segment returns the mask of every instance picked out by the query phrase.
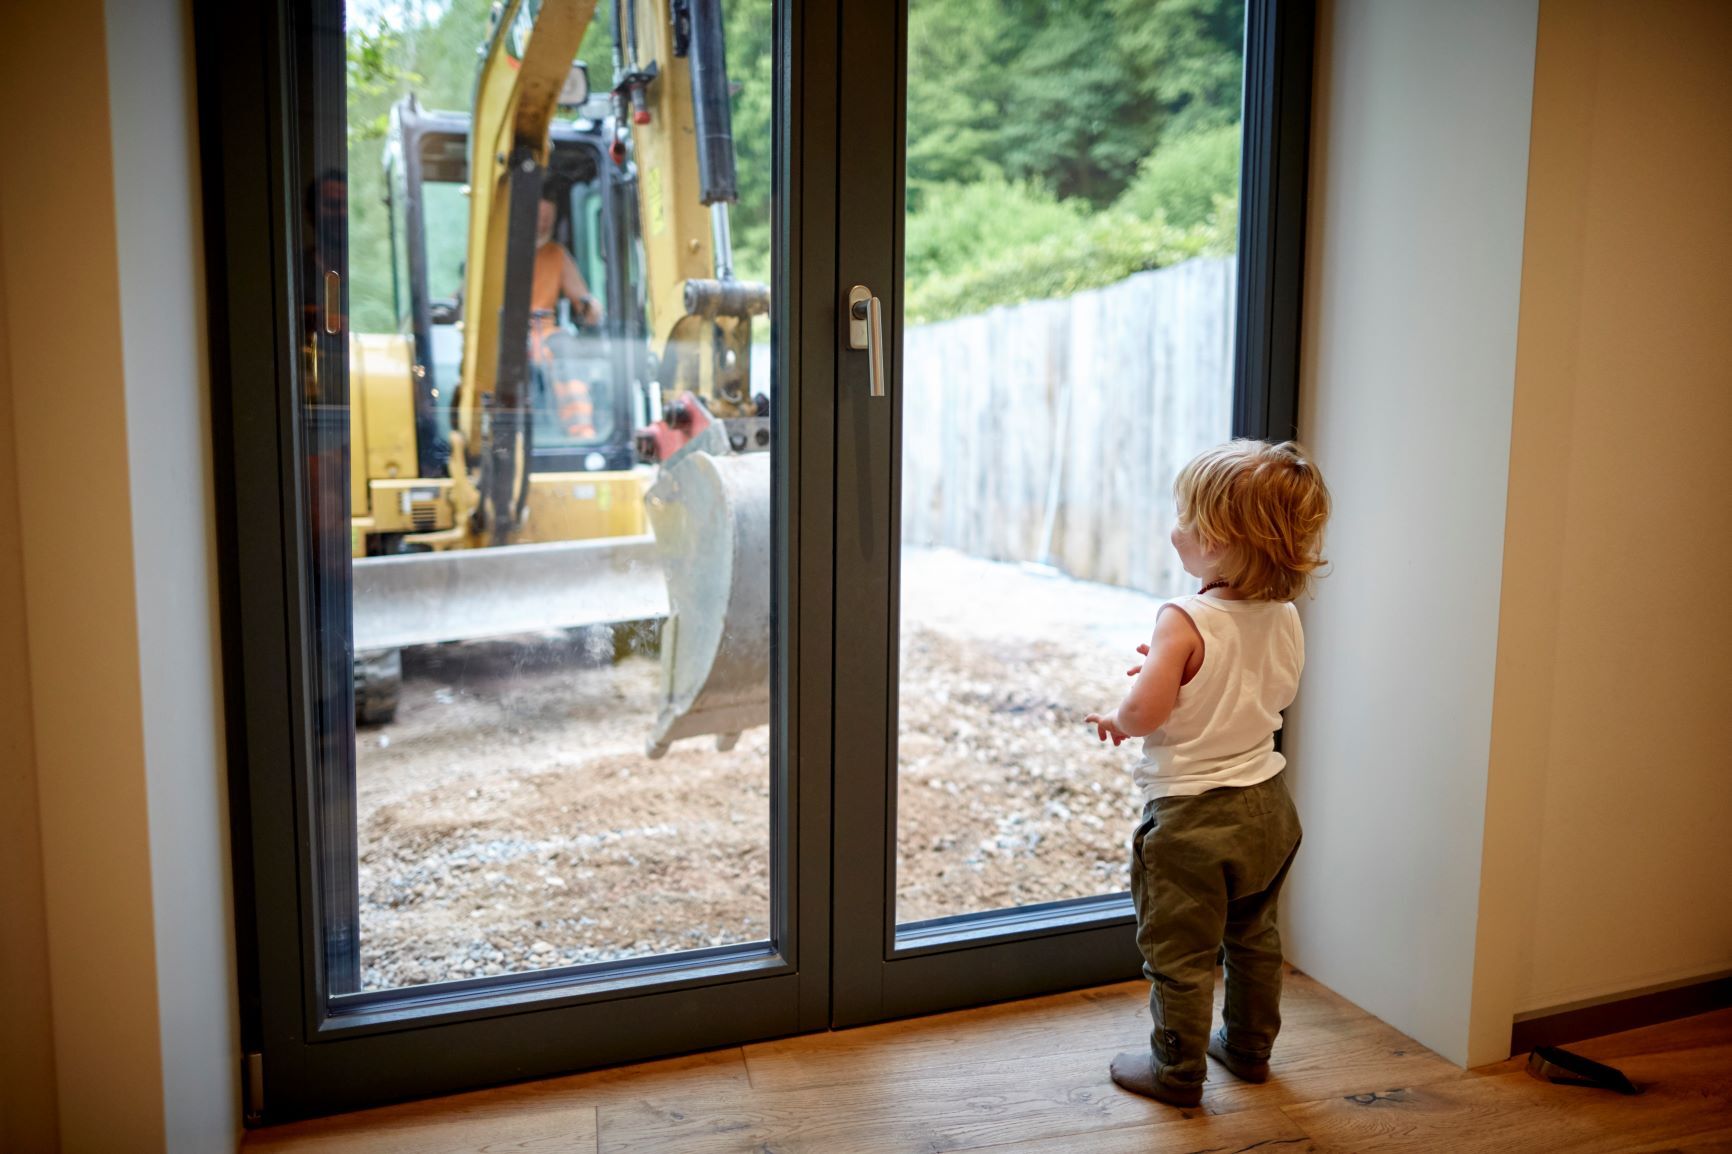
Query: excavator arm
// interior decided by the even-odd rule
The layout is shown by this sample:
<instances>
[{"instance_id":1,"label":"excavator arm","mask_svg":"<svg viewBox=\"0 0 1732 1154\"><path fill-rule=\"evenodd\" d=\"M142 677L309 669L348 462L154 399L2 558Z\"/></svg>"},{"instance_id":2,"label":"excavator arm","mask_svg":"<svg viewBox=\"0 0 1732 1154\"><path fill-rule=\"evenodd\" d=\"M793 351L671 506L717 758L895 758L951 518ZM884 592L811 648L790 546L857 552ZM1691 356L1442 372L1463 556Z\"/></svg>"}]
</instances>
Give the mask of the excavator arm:
<instances>
[{"instance_id":1,"label":"excavator arm","mask_svg":"<svg viewBox=\"0 0 1732 1154\"><path fill-rule=\"evenodd\" d=\"M649 325L665 419L650 441L661 460L701 430L708 417L732 419L758 417L760 405L751 394L749 372L752 317L769 312L769 286L736 280L729 212L738 195L720 0L613 0L615 162L625 157L625 133L630 133L639 199ZM694 396L706 410L701 415L680 410Z\"/></svg>"},{"instance_id":2,"label":"excavator arm","mask_svg":"<svg viewBox=\"0 0 1732 1154\"><path fill-rule=\"evenodd\" d=\"M769 288L735 278L729 211L738 196L720 0L614 0L614 159L623 164L628 130L638 192L652 350L656 356L662 415L639 439L643 454L662 463L645 499L666 579L669 611L662 635L663 701L646 747L654 758L682 738L714 734L720 748L730 748L742 731L769 721L770 595L770 424L767 399L753 396L750 385L751 318L769 312Z\"/></svg>"},{"instance_id":3,"label":"excavator arm","mask_svg":"<svg viewBox=\"0 0 1732 1154\"><path fill-rule=\"evenodd\" d=\"M549 152L549 132L561 90L595 10L594 0L508 0L495 23L478 75L469 143L470 199L468 254L464 275L465 327L456 428L453 467L480 472L467 509L459 510L474 545L504 545L520 518L528 484L531 417L529 399L528 337L537 205Z\"/></svg>"}]
</instances>

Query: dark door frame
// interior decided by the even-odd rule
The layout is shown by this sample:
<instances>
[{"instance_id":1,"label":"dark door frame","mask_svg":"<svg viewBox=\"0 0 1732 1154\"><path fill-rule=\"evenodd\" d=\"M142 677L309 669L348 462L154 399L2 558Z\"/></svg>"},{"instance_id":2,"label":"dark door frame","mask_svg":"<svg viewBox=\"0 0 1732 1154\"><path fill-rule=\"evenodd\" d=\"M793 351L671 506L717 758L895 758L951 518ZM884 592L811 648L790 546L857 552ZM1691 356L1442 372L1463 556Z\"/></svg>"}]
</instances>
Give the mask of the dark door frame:
<instances>
[{"instance_id":1,"label":"dark door frame","mask_svg":"<svg viewBox=\"0 0 1732 1154\"><path fill-rule=\"evenodd\" d=\"M834 878L834 965L833 1021L840 1027L1133 978L1141 972L1130 899L1122 894L944 919L898 930L894 918L899 512L900 508L903 191L904 186L907 4L854 3L843 4L841 105L846 132L839 165L842 195L838 266L831 290L838 301L853 283L866 284L883 299L889 343L889 401L868 399L865 356L844 357L838 368L836 652L847 668L837 677ZM1295 431L1314 10L1314 0L1247 0L1237 338L1233 435L1290 439Z\"/></svg>"},{"instance_id":2,"label":"dark door frame","mask_svg":"<svg viewBox=\"0 0 1732 1154\"><path fill-rule=\"evenodd\" d=\"M863 359L841 355L842 295L853 282L878 288L899 350L905 7L787 0L780 9L777 233L775 359L779 375L778 440L789 448L776 487L782 564L774 566L781 620L776 641L778 785L771 867L789 878L778 913L785 956L749 958L721 950L704 969L655 975L656 963L622 968L615 983L569 984L559 973L331 1019L313 928L321 917L309 851L314 783L302 564L306 543L296 474L297 224L302 161L290 114L307 98L293 67L289 10L316 0L250 6L195 0L209 317L242 1041L248 1055L249 1123L271 1122L496 1083L1127 978L1138 972L1125 898L1027 908L896 938L890 917L894 827L887 775L894 729L894 642L859 649L861 624L896 604L894 500L857 504L867 486L894 491L894 409L866 406ZM1287 437L1295 425L1313 0L1248 0L1235 433ZM895 61L893 85L870 73L872 61ZM898 195L873 197L890 171Z\"/></svg>"},{"instance_id":3,"label":"dark door frame","mask_svg":"<svg viewBox=\"0 0 1732 1154\"><path fill-rule=\"evenodd\" d=\"M816 1029L829 1025L831 533L829 502L802 497L832 491L834 271L837 24L832 6L812 0L786 0L778 9L777 236L773 354L779 377L776 437L785 454L775 476L774 591L772 876L781 880L769 948L741 947L456 984L346 1006L329 995L333 963L319 930L351 918L314 861L317 838L345 836L341 766L333 778L314 741L318 676L335 677L312 637L309 520L302 477L299 402L300 213L313 133L331 131L329 107L315 103L306 68L315 55L342 76L341 0L287 0L250 6L195 0L195 20L226 693L231 827L247 1120L259 1124ZM340 365L346 333L322 351Z\"/></svg>"}]
</instances>

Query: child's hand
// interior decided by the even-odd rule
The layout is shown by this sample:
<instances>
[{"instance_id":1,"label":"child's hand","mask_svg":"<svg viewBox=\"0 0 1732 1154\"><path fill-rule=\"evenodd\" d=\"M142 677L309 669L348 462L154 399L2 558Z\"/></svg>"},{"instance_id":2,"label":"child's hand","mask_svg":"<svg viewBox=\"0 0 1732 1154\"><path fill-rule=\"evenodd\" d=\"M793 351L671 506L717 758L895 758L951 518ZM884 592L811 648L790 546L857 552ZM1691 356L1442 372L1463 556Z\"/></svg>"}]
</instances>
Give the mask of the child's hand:
<instances>
[{"instance_id":1,"label":"child's hand","mask_svg":"<svg viewBox=\"0 0 1732 1154\"><path fill-rule=\"evenodd\" d=\"M1097 729L1099 740L1105 741L1110 737L1115 747L1121 744L1128 736L1119 727L1115 719L1115 715L1111 713L1103 715L1092 713L1086 716L1086 721L1095 725Z\"/></svg>"},{"instance_id":2,"label":"child's hand","mask_svg":"<svg viewBox=\"0 0 1732 1154\"><path fill-rule=\"evenodd\" d=\"M1127 670L1127 675L1133 677L1141 673L1144 665L1140 663ZM1149 652L1149 645L1145 643L1137 646L1137 652L1146 657Z\"/></svg>"}]
</instances>

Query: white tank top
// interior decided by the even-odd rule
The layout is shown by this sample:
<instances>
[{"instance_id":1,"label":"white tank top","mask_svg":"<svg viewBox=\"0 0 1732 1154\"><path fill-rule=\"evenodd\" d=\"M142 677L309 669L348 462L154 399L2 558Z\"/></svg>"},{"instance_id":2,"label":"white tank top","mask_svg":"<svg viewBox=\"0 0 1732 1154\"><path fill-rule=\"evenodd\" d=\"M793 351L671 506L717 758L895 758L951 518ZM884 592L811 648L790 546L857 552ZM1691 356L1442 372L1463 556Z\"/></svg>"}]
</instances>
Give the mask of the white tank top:
<instances>
[{"instance_id":1,"label":"white tank top","mask_svg":"<svg viewBox=\"0 0 1732 1154\"><path fill-rule=\"evenodd\" d=\"M1222 786L1245 787L1271 778L1282 770L1286 760L1274 748L1274 734L1282 725L1281 712L1294 701L1304 660L1303 636L1296 608L1288 602L1221 599L1204 595L1189 595L1166 602L1188 614L1203 639L1203 662L1190 682L1181 686L1173 712L1163 727L1144 738L1144 759L1134 767L1134 778L1145 802L1161 797L1196 795Z\"/></svg>"}]
</instances>

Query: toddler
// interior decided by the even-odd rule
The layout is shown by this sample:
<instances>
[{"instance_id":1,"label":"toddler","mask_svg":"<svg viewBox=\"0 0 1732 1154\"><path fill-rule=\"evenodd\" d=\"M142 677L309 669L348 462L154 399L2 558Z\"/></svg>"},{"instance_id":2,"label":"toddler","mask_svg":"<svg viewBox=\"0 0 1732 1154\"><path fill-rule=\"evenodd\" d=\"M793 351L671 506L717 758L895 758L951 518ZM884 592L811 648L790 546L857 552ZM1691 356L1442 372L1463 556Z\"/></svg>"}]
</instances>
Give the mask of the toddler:
<instances>
[{"instance_id":1,"label":"toddler","mask_svg":"<svg viewBox=\"0 0 1732 1154\"><path fill-rule=\"evenodd\" d=\"M1285 763L1274 742L1283 711L1294 699L1305 654L1295 598L1306 591L1316 569L1331 498L1320 474L1299 445L1239 440L1204 452L1183 469L1175 484L1178 522L1171 539L1186 571L1202 584L1198 592L1163 604L1130 691L1113 712L1088 715L1102 741L1144 737L1144 756L1133 772L1145 806L1131 843L1131 883L1153 1021L1150 1049L1116 1056L1110 1076L1125 1088L1182 1108L1200 1104L1208 1052L1238 1078L1263 1082L1278 1027L1283 958L1276 923L1276 901L1301 839L1300 823L1280 775ZM1224 946L1226 962L1224 1028L1211 1037L1214 966Z\"/></svg>"}]
</instances>

